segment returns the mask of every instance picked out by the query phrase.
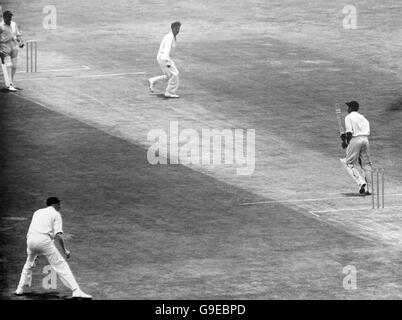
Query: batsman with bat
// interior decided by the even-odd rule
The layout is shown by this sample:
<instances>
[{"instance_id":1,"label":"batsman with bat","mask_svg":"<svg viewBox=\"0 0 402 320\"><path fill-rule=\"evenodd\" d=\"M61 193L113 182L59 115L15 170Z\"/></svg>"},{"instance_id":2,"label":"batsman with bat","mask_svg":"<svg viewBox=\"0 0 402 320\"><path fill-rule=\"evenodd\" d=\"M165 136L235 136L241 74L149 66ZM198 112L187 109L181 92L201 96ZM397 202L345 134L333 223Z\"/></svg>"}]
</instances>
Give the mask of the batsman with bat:
<instances>
[{"instance_id":1,"label":"batsman with bat","mask_svg":"<svg viewBox=\"0 0 402 320\"><path fill-rule=\"evenodd\" d=\"M17 91L13 84L14 77L17 71L17 67L18 47L22 48L24 44L19 31L16 23L12 21L13 13L9 11L4 11L3 16L3 21L0 22L0 57L3 74L5 81L6 86L9 91Z\"/></svg>"},{"instance_id":2,"label":"batsman with bat","mask_svg":"<svg viewBox=\"0 0 402 320\"><path fill-rule=\"evenodd\" d=\"M340 126L342 145L343 149L346 149L346 157L340 160L349 174L357 184L359 189L359 193L363 195L370 195L370 192L372 185L371 177L372 165L369 153L369 142L368 138L370 134L370 126L369 122L362 114L358 112L359 108L359 103L355 101L345 103L348 107L348 114L345 118L345 129L342 133L342 127L339 121L340 110L337 109L338 122Z\"/></svg>"}]
</instances>

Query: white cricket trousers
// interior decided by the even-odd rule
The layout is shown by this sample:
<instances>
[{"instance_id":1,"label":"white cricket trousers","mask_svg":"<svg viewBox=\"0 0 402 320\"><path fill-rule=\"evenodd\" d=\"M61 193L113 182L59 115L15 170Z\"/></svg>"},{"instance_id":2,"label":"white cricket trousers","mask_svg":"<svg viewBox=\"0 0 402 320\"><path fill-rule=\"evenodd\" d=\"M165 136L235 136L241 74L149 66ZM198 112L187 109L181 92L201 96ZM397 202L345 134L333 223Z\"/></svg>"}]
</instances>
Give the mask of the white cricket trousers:
<instances>
[{"instance_id":1,"label":"white cricket trousers","mask_svg":"<svg viewBox=\"0 0 402 320\"><path fill-rule=\"evenodd\" d=\"M168 79L168 84L165 93L170 94L175 94L177 90L179 87L179 72L175 65L174 61L172 60L169 61L171 65L172 66L168 67L166 65L168 61L163 59L157 58L157 61L160 67L164 74L165 75L157 76L155 77L150 79L151 82L156 83L156 82Z\"/></svg>"},{"instance_id":2,"label":"white cricket trousers","mask_svg":"<svg viewBox=\"0 0 402 320\"><path fill-rule=\"evenodd\" d=\"M367 190L371 191L372 184L371 177L372 165L369 152L369 141L367 136L357 136L352 138L346 150L346 158L341 160L344 164L348 173L352 177L359 187L366 182L367 185Z\"/></svg>"},{"instance_id":3,"label":"white cricket trousers","mask_svg":"<svg viewBox=\"0 0 402 320\"><path fill-rule=\"evenodd\" d=\"M68 264L55 246L54 242L48 235L40 234L35 235L30 235L27 240L27 259L22 271L18 287L22 287L25 285L31 285L32 277L32 270L34 267L35 260L37 256L42 255L46 257L49 263L64 284L73 291L79 288L79 287L72 273Z\"/></svg>"}]
</instances>

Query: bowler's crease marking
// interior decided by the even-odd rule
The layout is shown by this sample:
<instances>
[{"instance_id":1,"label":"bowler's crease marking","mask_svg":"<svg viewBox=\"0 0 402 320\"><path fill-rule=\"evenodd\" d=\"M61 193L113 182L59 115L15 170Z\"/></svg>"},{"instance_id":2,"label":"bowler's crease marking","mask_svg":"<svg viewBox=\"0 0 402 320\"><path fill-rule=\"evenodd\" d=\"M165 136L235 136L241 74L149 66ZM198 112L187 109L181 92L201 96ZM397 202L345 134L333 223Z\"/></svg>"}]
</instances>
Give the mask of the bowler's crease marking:
<instances>
[{"instance_id":1,"label":"bowler's crease marking","mask_svg":"<svg viewBox=\"0 0 402 320\"><path fill-rule=\"evenodd\" d=\"M253 202L241 203L238 205L243 206L256 205L261 204L282 203L303 202L323 201L328 200L338 200L342 199L344 200L358 198L362 199L366 197L365 196L357 195L356 196L348 197L332 197L322 198L302 199L297 199L277 200L261 201ZM402 194L384 194L387 196L402 196Z\"/></svg>"},{"instance_id":2,"label":"bowler's crease marking","mask_svg":"<svg viewBox=\"0 0 402 320\"><path fill-rule=\"evenodd\" d=\"M145 72L133 72L131 73L127 73L107 74L87 75L78 76L74 76L68 75L61 77L64 79L78 79L91 78L110 77L120 76L135 75L142 75L147 73ZM39 78L26 78L18 79L18 81L35 81L50 80L54 80L58 78L59 77L41 77Z\"/></svg>"},{"instance_id":3,"label":"bowler's crease marking","mask_svg":"<svg viewBox=\"0 0 402 320\"><path fill-rule=\"evenodd\" d=\"M84 65L79 68L75 68L57 69L43 69L35 73L57 72L64 72L73 71L86 70L90 70L90 67ZM25 74L27 72L23 72L21 71L16 73L23 73Z\"/></svg>"},{"instance_id":4,"label":"bowler's crease marking","mask_svg":"<svg viewBox=\"0 0 402 320\"><path fill-rule=\"evenodd\" d=\"M321 210L314 210L309 212L312 213L329 213L333 212L350 211L355 211L368 210L372 210L372 208L370 207L359 207L357 208L343 208L339 209ZM399 206L388 206L384 208L377 208L375 209L382 210L392 208L402 208L402 205L397 205Z\"/></svg>"}]
</instances>

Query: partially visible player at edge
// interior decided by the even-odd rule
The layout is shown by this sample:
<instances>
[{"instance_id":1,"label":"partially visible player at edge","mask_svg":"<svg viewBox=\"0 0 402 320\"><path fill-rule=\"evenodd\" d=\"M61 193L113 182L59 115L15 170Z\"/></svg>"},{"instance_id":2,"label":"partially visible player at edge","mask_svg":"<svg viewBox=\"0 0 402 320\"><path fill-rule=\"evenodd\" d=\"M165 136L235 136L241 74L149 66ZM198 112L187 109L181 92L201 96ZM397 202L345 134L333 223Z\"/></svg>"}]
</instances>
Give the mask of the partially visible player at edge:
<instances>
[{"instance_id":1,"label":"partially visible player at edge","mask_svg":"<svg viewBox=\"0 0 402 320\"><path fill-rule=\"evenodd\" d=\"M8 87L8 91L17 91L13 84L14 79L17 69L18 47L22 48L25 45L21 37L17 24L13 21L12 22L13 13L7 10L3 14L3 21L0 22L0 58L2 64L6 65L9 79L10 83Z\"/></svg>"},{"instance_id":2,"label":"partially visible player at edge","mask_svg":"<svg viewBox=\"0 0 402 320\"><path fill-rule=\"evenodd\" d=\"M167 87L165 91L165 97L170 98L180 98L176 93L179 86L179 72L175 65L174 61L172 59L176 45L176 37L180 31L181 23L178 21L171 23L171 31L163 37L157 56L157 61L164 74L162 75L151 78L148 81L150 91L154 93L154 87L155 83L164 80L168 79L168 83Z\"/></svg>"},{"instance_id":3,"label":"partially visible player at edge","mask_svg":"<svg viewBox=\"0 0 402 320\"><path fill-rule=\"evenodd\" d=\"M32 279L32 270L34 267L37 256L45 256L52 268L56 272L60 279L68 288L72 290L72 298L91 299L92 297L81 290L75 278L70 269L69 265L60 253L54 243L55 239L59 244L68 260L70 253L66 248L65 241L63 237L62 218L59 212L61 208L61 200L55 197L49 197L46 202L47 207L34 212L27 235L27 259L22 271L20 280L14 295L24 295L24 286L30 286Z\"/></svg>"},{"instance_id":4,"label":"partially visible player at edge","mask_svg":"<svg viewBox=\"0 0 402 320\"><path fill-rule=\"evenodd\" d=\"M345 118L345 133L341 134L342 146L346 151L346 158L340 160L345 167L347 171L357 184L359 188L359 193L363 195L370 195L372 191L371 171L373 170L369 152L369 144L370 126L369 122L362 114L358 112L359 108L359 103L355 101L345 103L348 107L348 114Z\"/></svg>"}]
</instances>

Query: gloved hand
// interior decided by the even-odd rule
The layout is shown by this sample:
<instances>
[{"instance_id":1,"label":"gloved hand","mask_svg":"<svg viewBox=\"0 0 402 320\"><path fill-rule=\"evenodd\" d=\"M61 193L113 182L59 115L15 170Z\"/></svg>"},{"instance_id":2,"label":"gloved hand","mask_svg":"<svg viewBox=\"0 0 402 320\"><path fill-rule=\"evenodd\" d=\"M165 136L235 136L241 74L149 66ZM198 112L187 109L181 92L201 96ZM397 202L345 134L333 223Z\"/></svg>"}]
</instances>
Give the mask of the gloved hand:
<instances>
[{"instance_id":1,"label":"gloved hand","mask_svg":"<svg viewBox=\"0 0 402 320\"><path fill-rule=\"evenodd\" d=\"M346 141L347 136L346 133L342 133L340 136L340 137L342 141Z\"/></svg>"}]
</instances>

